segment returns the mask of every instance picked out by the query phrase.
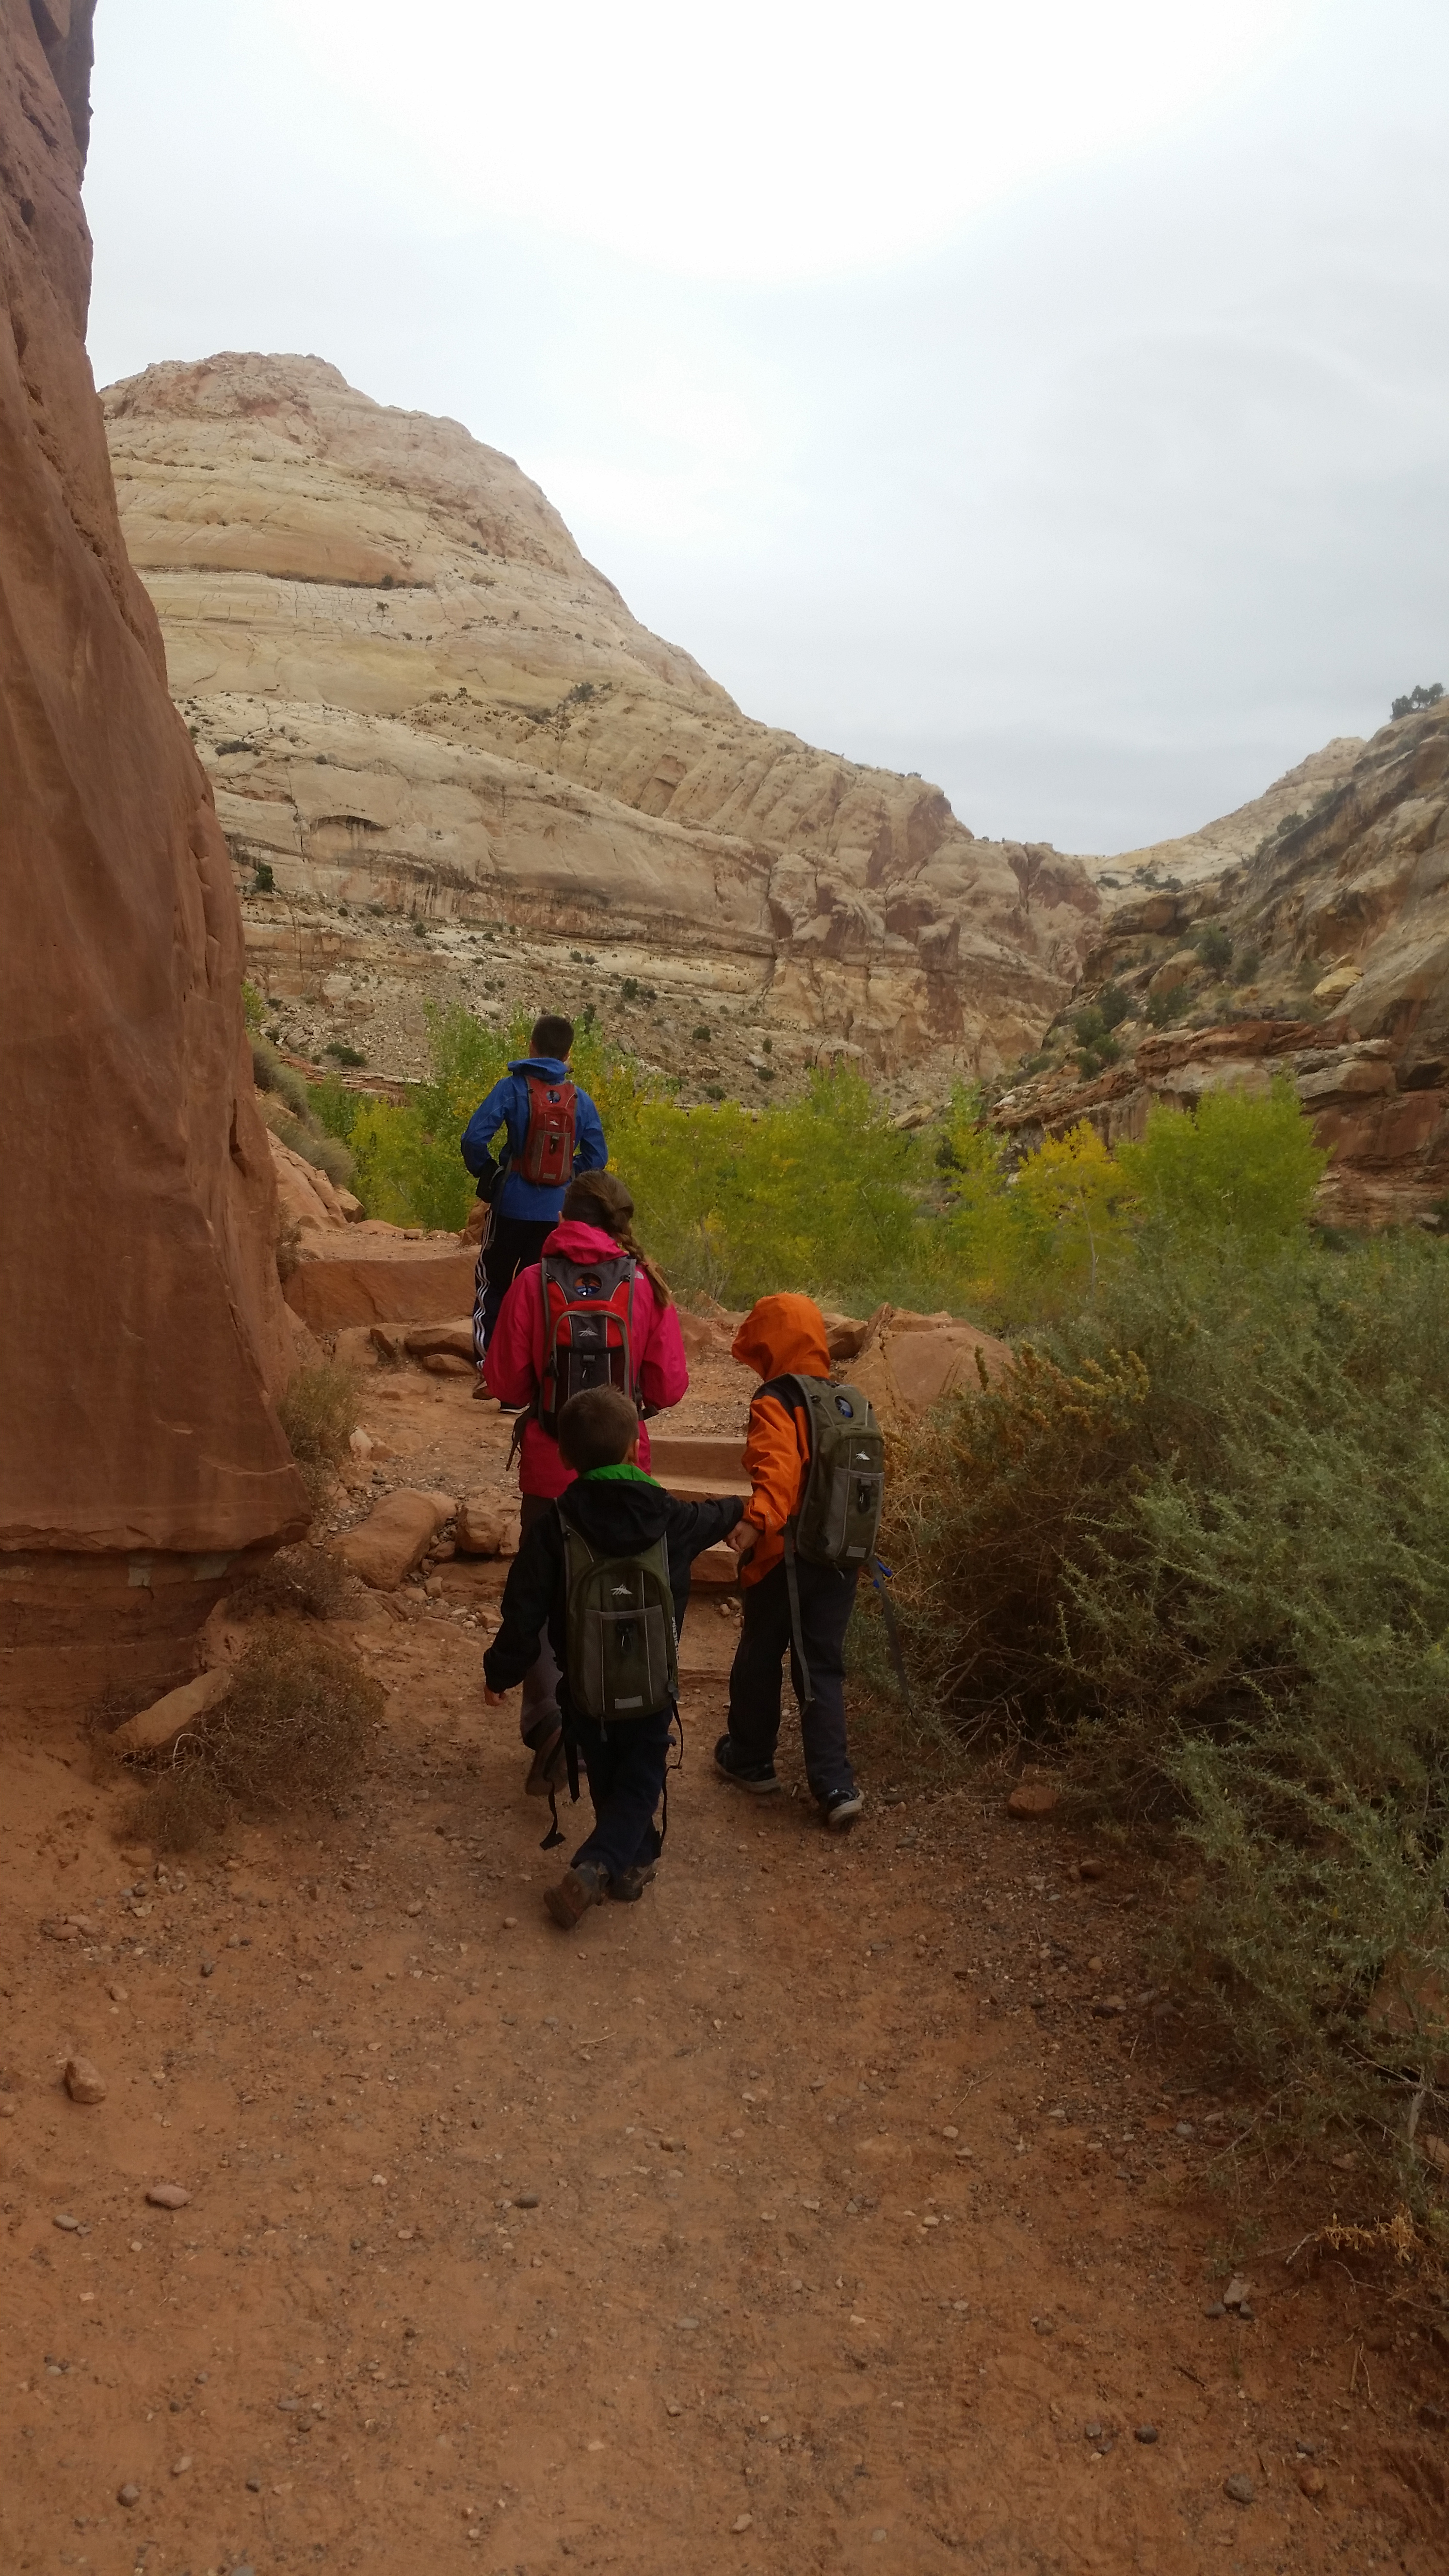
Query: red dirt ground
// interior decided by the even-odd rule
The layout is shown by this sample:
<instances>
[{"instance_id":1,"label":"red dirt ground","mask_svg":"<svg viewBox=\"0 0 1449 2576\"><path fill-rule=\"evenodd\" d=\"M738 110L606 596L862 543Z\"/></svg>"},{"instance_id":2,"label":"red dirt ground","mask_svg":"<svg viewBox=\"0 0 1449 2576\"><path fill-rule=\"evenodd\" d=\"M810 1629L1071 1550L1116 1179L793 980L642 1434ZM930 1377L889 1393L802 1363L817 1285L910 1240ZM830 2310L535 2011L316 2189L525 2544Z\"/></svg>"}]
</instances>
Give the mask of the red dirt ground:
<instances>
[{"instance_id":1,"label":"red dirt ground","mask_svg":"<svg viewBox=\"0 0 1449 2576\"><path fill-rule=\"evenodd\" d=\"M164 1865L125 1838L126 1787L98 1777L83 1737L49 1732L14 1747L3 1823L5 2412L0 2538L5 2576L355 2569L377 2576L667 2570L1152 2576L1449 2567L1445 2348L1408 2294L1283 2255L1329 2206L1320 2176L1249 2245L1239 2203L1207 2188L1243 2106L1188 2092L1143 1995L1144 1913L1127 1863L1086 1885L1080 1840L1004 1819L999 1786L932 1787L880 1731L861 1736L868 1817L847 1841L826 1840L800 1784L764 1813L711 1775L721 1682L688 1682L665 1865L641 1905L605 1907L566 1937L542 1915L544 1811L524 1799L514 1717L481 1709L477 1635L454 1594L393 1624L375 1603L357 1633L390 1697L370 1777L342 1815L234 1832L221 1856ZM460 1387L407 1377L367 1396L406 1454L390 1473L433 1484L503 1436ZM72 2104L59 2079L72 2050L94 2058L110 2086L100 2106ZM1235 2267L1252 2280L1253 2323L1204 2314ZM728 1623L697 1600L695 1669L719 1666ZM144 2201L164 2180L191 2194L175 2214ZM41 1921L75 1915L88 1926L57 1942Z\"/></svg>"}]
</instances>

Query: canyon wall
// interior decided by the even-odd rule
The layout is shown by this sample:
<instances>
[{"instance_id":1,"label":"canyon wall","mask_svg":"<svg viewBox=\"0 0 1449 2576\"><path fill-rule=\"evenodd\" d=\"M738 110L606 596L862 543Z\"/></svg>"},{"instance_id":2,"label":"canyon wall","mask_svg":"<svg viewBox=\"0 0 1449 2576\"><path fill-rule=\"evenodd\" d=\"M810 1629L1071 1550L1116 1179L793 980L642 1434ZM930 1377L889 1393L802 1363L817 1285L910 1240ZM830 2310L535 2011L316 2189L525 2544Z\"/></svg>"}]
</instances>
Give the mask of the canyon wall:
<instances>
[{"instance_id":1,"label":"canyon wall","mask_svg":"<svg viewBox=\"0 0 1449 2576\"><path fill-rule=\"evenodd\" d=\"M1330 745L1337 782L1320 786L1308 812L1291 809L1242 862L1205 881L1135 892L1108 915L1075 1010L1060 1023L1037 1069L1002 1098L994 1114L1002 1130L1026 1147L1089 1116L1109 1144L1141 1132L1154 1100L1189 1107L1207 1089L1266 1090L1274 1079L1291 1078L1331 1159L1319 1196L1324 1218L1357 1226L1413 1221L1449 1231L1449 700L1386 724L1346 767ZM1103 1066L1074 1042L1077 1011L1108 987L1128 1000L1129 1013L1110 1034L1119 1060Z\"/></svg>"},{"instance_id":2,"label":"canyon wall","mask_svg":"<svg viewBox=\"0 0 1449 2576\"><path fill-rule=\"evenodd\" d=\"M385 1072L421 1070L421 996L430 991L492 1013L529 1001L577 1010L592 1001L614 1030L698 1091L745 1082L768 1035L774 1071L846 1052L910 1095L1014 1060L1073 988L1100 901L1081 866L1039 847L974 839L936 787L824 752L746 717L690 656L644 629L518 466L453 423L375 404L317 358L225 354L197 364L158 364L102 395L127 545L160 615L174 689L210 774L244 888L274 886L246 900L251 968L295 1043L354 1042Z\"/></svg>"},{"instance_id":3,"label":"canyon wall","mask_svg":"<svg viewBox=\"0 0 1449 2576\"><path fill-rule=\"evenodd\" d=\"M6 1199L0 1266L0 1681L10 1704L34 1708L99 1684L181 1668L228 1559L304 1526L306 1501L274 1408L290 1350L272 1253L274 1182L244 1045L240 1003L241 929L229 858L207 782L170 700L156 616L125 555L101 416L84 349L91 250L81 203L93 0L0 0L0 850L5 872L5 936L0 962L0 1074Z\"/></svg>"}]
</instances>

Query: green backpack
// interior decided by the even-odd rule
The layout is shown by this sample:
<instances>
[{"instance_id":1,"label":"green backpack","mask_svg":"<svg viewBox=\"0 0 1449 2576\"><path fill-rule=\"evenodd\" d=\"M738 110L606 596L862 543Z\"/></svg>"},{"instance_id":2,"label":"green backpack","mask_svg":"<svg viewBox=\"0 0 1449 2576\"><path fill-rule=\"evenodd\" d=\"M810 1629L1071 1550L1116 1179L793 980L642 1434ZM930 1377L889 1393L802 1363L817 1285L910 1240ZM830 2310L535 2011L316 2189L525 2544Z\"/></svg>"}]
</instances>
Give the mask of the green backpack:
<instances>
[{"instance_id":1,"label":"green backpack","mask_svg":"<svg viewBox=\"0 0 1449 2576\"><path fill-rule=\"evenodd\" d=\"M883 1506L884 1440L867 1395L857 1388L807 1376L791 1376L773 1382L794 1389L808 1412L811 1434L811 1455L793 1532L796 1553L808 1562L845 1569L868 1566L873 1559Z\"/></svg>"},{"instance_id":2,"label":"green backpack","mask_svg":"<svg viewBox=\"0 0 1449 2576\"><path fill-rule=\"evenodd\" d=\"M562 1522L565 1543L567 1684L570 1700L579 1713L603 1724L661 1714L674 1700L679 1682L674 1607L665 1538L633 1556L607 1556L594 1549L566 1520Z\"/></svg>"}]
</instances>

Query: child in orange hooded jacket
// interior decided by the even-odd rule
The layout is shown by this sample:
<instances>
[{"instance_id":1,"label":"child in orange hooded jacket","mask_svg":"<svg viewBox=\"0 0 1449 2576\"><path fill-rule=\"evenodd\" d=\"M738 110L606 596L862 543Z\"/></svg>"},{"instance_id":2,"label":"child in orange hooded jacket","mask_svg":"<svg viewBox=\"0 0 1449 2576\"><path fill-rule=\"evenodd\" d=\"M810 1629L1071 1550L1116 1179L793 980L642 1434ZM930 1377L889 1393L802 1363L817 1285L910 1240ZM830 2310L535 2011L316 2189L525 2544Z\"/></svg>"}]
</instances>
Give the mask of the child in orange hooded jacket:
<instances>
[{"instance_id":1,"label":"child in orange hooded jacket","mask_svg":"<svg viewBox=\"0 0 1449 2576\"><path fill-rule=\"evenodd\" d=\"M800 1708L807 1778L826 1824L839 1830L853 1822L863 1807L848 1755L844 1691L843 1647L859 1571L795 1560L801 1629L812 1697L807 1701L794 1643L784 1548L784 1528L799 1512L811 1456L810 1418L791 1377L829 1378L831 1364L823 1318L812 1299L782 1292L757 1301L732 1344L734 1359L756 1370L763 1382L752 1401L744 1457L752 1488L744 1516L726 1541L740 1553L743 1612L741 1635L731 1674L728 1732L716 1744L715 1765L722 1776L756 1795L779 1791L774 1759L782 1715L782 1662L789 1650L792 1681Z\"/></svg>"}]
</instances>

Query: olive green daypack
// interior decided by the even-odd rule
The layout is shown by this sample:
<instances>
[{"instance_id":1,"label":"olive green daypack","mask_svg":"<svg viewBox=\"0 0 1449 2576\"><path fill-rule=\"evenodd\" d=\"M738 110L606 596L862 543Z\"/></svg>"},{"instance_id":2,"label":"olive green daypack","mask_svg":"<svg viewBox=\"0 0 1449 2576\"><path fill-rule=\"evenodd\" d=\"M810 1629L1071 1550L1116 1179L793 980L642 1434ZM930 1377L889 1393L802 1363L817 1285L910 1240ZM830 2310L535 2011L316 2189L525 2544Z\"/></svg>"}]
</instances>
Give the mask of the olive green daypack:
<instances>
[{"instance_id":1,"label":"olive green daypack","mask_svg":"<svg viewBox=\"0 0 1449 2576\"><path fill-rule=\"evenodd\" d=\"M798 1374L773 1382L796 1390L810 1417L811 1455L794 1524L794 1550L806 1561L846 1570L871 1564L883 1506L884 1440L868 1397L858 1388Z\"/></svg>"},{"instance_id":2,"label":"olive green daypack","mask_svg":"<svg viewBox=\"0 0 1449 2576\"><path fill-rule=\"evenodd\" d=\"M633 1555L611 1556L596 1550L561 1516L565 1547L566 1609L566 1674L570 1701L579 1714L603 1724L661 1714L676 1698L678 1674L674 1605L665 1537Z\"/></svg>"}]
</instances>

